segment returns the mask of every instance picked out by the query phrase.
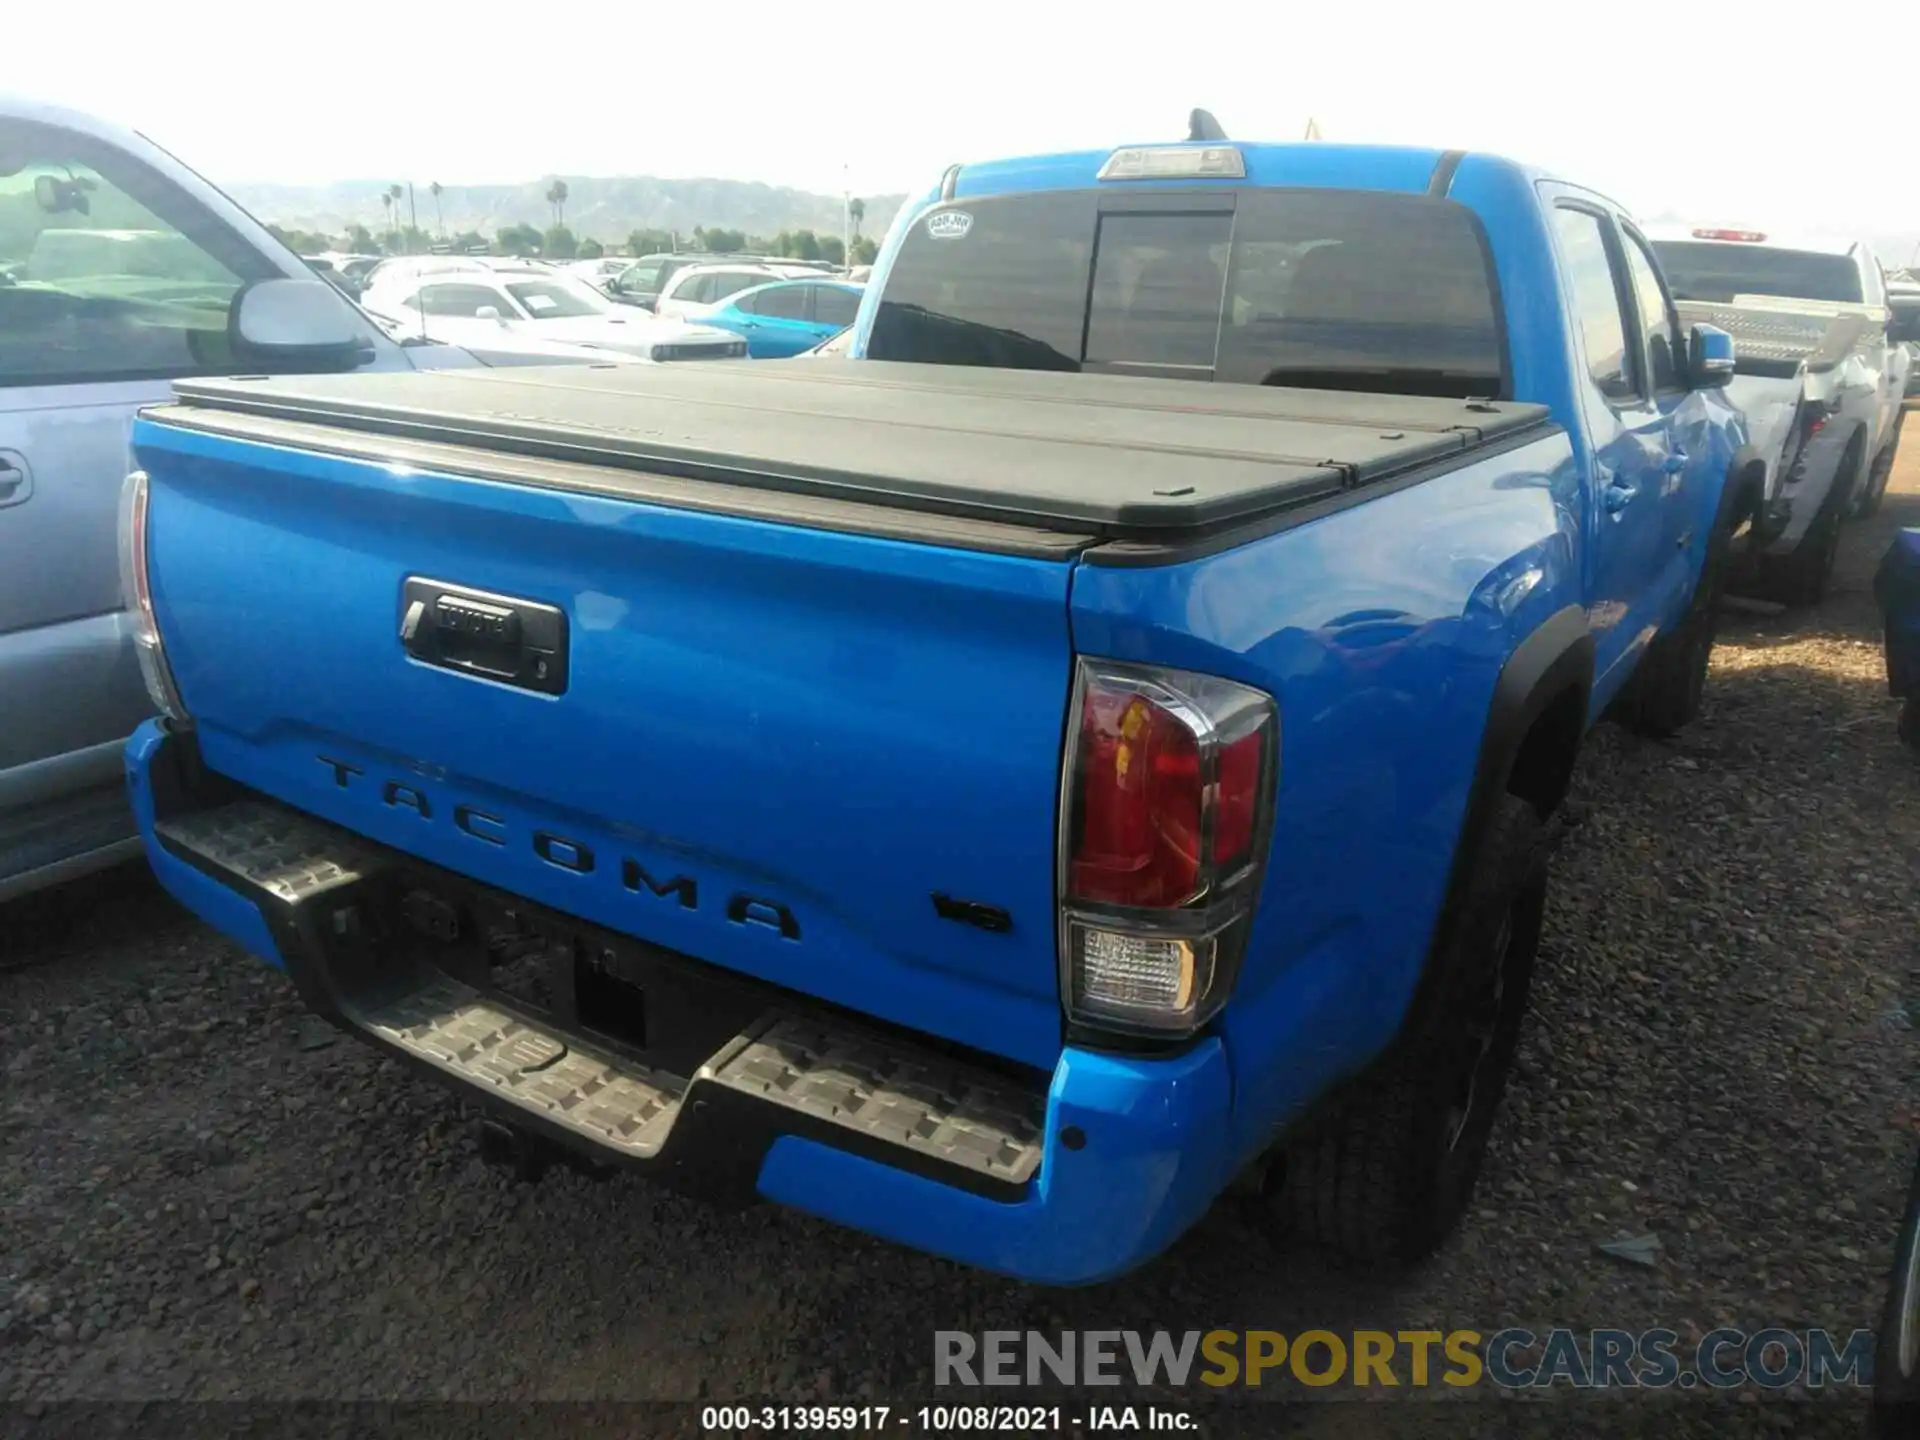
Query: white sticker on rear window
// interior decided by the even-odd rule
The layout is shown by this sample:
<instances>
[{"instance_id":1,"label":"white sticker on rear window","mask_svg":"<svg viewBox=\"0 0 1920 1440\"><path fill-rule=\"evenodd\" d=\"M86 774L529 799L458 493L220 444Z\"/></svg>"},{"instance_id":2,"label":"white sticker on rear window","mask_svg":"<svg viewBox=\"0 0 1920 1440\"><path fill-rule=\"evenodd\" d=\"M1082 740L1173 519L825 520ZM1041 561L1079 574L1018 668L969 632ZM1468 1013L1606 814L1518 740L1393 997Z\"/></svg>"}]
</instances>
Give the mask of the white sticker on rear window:
<instances>
[{"instance_id":1,"label":"white sticker on rear window","mask_svg":"<svg viewBox=\"0 0 1920 1440\"><path fill-rule=\"evenodd\" d=\"M557 302L550 296L535 293L524 297L523 301L529 309L537 312L553 308Z\"/></svg>"},{"instance_id":2,"label":"white sticker on rear window","mask_svg":"<svg viewBox=\"0 0 1920 1440\"><path fill-rule=\"evenodd\" d=\"M927 231L930 237L936 239L956 239L964 237L972 227L973 219L970 213L957 211L944 211L932 215L927 222Z\"/></svg>"}]
</instances>

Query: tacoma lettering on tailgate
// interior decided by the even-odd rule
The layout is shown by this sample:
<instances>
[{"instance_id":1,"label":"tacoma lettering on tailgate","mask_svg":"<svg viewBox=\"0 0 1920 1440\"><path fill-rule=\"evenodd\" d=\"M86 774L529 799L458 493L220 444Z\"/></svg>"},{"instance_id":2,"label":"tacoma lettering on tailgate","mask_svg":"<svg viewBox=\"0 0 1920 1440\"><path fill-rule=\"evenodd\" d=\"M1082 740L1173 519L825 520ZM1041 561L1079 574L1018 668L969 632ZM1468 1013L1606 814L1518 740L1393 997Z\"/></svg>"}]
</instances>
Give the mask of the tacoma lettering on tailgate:
<instances>
[{"instance_id":1,"label":"tacoma lettering on tailgate","mask_svg":"<svg viewBox=\"0 0 1920 1440\"><path fill-rule=\"evenodd\" d=\"M428 821L443 813L458 830L482 842L504 848L515 842L512 831L504 817L467 803L443 804L414 783L392 779L370 781L364 768L321 753L316 758L331 771L336 787L371 793L376 782L381 803L390 808L410 810ZM674 901L689 911L701 908L698 880L684 874L662 879L651 874L638 859L623 855L605 868L628 893ZM764 927L791 941L800 939L800 926L791 909L777 900L737 891L727 898L722 911L730 923ZM526 843L537 858L560 869L583 875L602 872L601 858L589 844L547 829L538 829L530 833Z\"/></svg>"}]
</instances>

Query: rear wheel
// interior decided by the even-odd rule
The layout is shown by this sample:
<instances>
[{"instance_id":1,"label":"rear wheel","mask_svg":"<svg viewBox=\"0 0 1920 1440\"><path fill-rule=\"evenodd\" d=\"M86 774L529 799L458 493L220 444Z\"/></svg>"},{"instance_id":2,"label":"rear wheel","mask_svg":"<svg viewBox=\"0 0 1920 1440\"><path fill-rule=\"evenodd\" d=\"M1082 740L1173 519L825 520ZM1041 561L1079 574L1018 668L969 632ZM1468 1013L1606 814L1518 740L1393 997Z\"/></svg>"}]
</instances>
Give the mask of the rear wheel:
<instances>
[{"instance_id":1,"label":"rear wheel","mask_svg":"<svg viewBox=\"0 0 1920 1440\"><path fill-rule=\"evenodd\" d=\"M1686 615L1675 629L1654 641L1631 682L1632 687L1618 714L1623 725L1637 733L1661 739L1672 736L1698 716L1715 639L1734 531L1744 517L1742 505L1731 496L1723 505L1708 545L1702 571Z\"/></svg>"},{"instance_id":2,"label":"rear wheel","mask_svg":"<svg viewBox=\"0 0 1920 1440\"><path fill-rule=\"evenodd\" d=\"M1892 434L1876 459L1854 511L1858 518L1867 518L1877 513L1889 482L1892 469L1896 461L1905 415L1904 409L1896 416Z\"/></svg>"},{"instance_id":3,"label":"rear wheel","mask_svg":"<svg viewBox=\"0 0 1920 1440\"><path fill-rule=\"evenodd\" d=\"M1452 937L1434 960L1432 1004L1371 1071L1327 1107L1287 1149L1274 1217L1305 1236L1364 1264L1406 1264L1425 1258L1447 1237L1469 1204L1516 1045L1540 937L1546 885L1545 827L1530 803L1505 794L1492 823Z\"/></svg>"},{"instance_id":4,"label":"rear wheel","mask_svg":"<svg viewBox=\"0 0 1920 1440\"><path fill-rule=\"evenodd\" d=\"M1762 564L1763 589L1768 597L1788 606L1817 605L1826 595L1836 559L1841 530L1857 486L1866 482L1861 472L1862 452L1855 446L1848 449L1837 470L1834 482L1813 522L1794 551L1787 555L1765 557Z\"/></svg>"},{"instance_id":5,"label":"rear wheel","mask_svg":"<svg viewBox=\"0 0 1920 1440\"><path fill-rule=\"evenodd\" d=\"M1920 753L1920 702L1910 698L1903 703L1898 723L1898 735L1902 743Z\"/></svg>"}]
</instances>

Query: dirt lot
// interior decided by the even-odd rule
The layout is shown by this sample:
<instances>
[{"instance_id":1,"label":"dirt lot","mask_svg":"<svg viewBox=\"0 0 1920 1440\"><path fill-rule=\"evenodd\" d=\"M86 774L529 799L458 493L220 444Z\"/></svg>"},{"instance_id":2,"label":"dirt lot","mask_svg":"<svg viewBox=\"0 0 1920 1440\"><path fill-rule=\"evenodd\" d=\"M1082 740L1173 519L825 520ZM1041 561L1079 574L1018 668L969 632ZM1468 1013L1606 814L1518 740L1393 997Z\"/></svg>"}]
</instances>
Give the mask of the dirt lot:
<instances>
[{"instance_id":1,"label":"dirt lot","mask_svg":"<svg viewBox=\"0 0 1920 1440\"><path fill-rule=\"evenodd\" d=\"M1394 1283L1336 1273L1224 1205L1163 1260L1122 1283L1071 1293L1032 1290L767 1207L726 1215L628 1179L598 1185L567 1173L519 1187L478 1161L469 1112L445 1092L308 1023L286 983L177 911L136 868L1 910L0 1074L0 1398L900 1398L929 1391L933 1329L1546 1327L1875 1326L1916 1137L1912 974L1920 925L1920 764L1897 746L1867 581L1894 525L1920 523L1920 440L1911 440L1881 518L1849 527L1836 594L1815 613L1727 616L1702 721L1674 744L1643 743L1605 726L1590 741L1577 779L1578 824L1561 854L1533 1020L1471 1221L1429 1268ZM1620 1231L1657 1234L1663 1248L1645 1269L1596 1252Z\"/></svg>"}]
</instances>

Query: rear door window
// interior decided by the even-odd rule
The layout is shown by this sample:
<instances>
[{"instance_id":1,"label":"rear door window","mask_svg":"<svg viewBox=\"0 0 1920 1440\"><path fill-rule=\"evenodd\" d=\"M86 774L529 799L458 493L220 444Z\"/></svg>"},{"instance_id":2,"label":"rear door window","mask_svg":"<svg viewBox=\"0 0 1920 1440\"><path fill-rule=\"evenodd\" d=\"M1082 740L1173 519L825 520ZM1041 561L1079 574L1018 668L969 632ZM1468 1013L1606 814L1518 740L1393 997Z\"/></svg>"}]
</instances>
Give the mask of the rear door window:
<instances>
[{"instance_id":1,"label":"rear door window","mask_svg":"<svg viewBox=\"0 0 1920 1440\"><path fill-rule=\"evenodd\" d=\"M717 272L704 277L706 294L702 298L709 301L725 300L742 290L768 283L771 277L763 273L749 272Z\"/></svg>"},{"instance_id":2,"label":"rear door window","mask_svg":"<svg viewBox=\"0 0 1920 1440\"><path fill-rule=\"evenodd\" d=\"M620 273L618 279L619 287L622 291L637 294L652 294L658 292L665 267L665 261L649 261L631 265Z\"/></svg>"},{"instance_id":3,"label":"rear door window","mask_svg":"<svg viewBox=\"0 0 1920 1440\"><path fill-rule=\"evenodd\" d=\"M815 309L812 318L816 323L844 327L852 324L856 316L860 300L859 294L833 286L813 286Z\"/></svg>"},{"instance_id":4,"label":"rear door window","mask_svg":"<svg viewBox=\"0 0 1920 1440\"><path fill-rule=\"evenodd\" d=\"M1629 278L1638 309L1647 375L1652 391L1656 393L1678 388L1680 379L1675 352L1677 325L1656 268L1636 235L1627 230L1624 234L1624 246Z\"/></svg>"},{"instance_id":5,"label":"rear door window","mask_svg":"<svg viewBox=\"0 0 1920 1440\"><path fill-rule=\"evenodd\" d=\"M761 291L757 294L755 313L770 318L790 320L806 320L809 306L809 292L812 287L801 285L784 285Z\"/></svg>"},{"instance_id":6,"label":"rear door window","mask_svg":"<svg viewBox=\"0 0 1920 1440\"><path fill-rule=\"evenodd\" d=\"M1563 263L1573 291L1573 310L1579 327L1588 376L1603 395L1614 402L1632 399L1637 392L1628 350L1628 330L1622 303L1623 293L1607 237L1607 222L1591 211L1561 205L1553 213Z\"/></svg>"},{"instance_id":7,"label":"rear door window","mask_svg":"<svg viewBox=\"0 0 1920 1440\"><path fill-rule=\"evenodd\" d=\"M1454 202L1423 196L1276 188L1170 197L1164 206L1137 193L1069 192L1003 197L938 211L914 224L886 282L867 349L872 358L1033 368L1106 370L1249 383L1488 398L1505 394L1503 339L1490 261L1472 214Z\"/></svg>"},{"instance_id":8,"label":"rear door window","mask_svg":"<svg viewBox=\"0 0 1920 1440\"><path fill-rule=\"evenodd\" d=\"M668 298L677 302L704 303L713 298L712 291L712 281L714 277L710 274L696 274L670 284Z\"/></svg>"}]
</instances>

